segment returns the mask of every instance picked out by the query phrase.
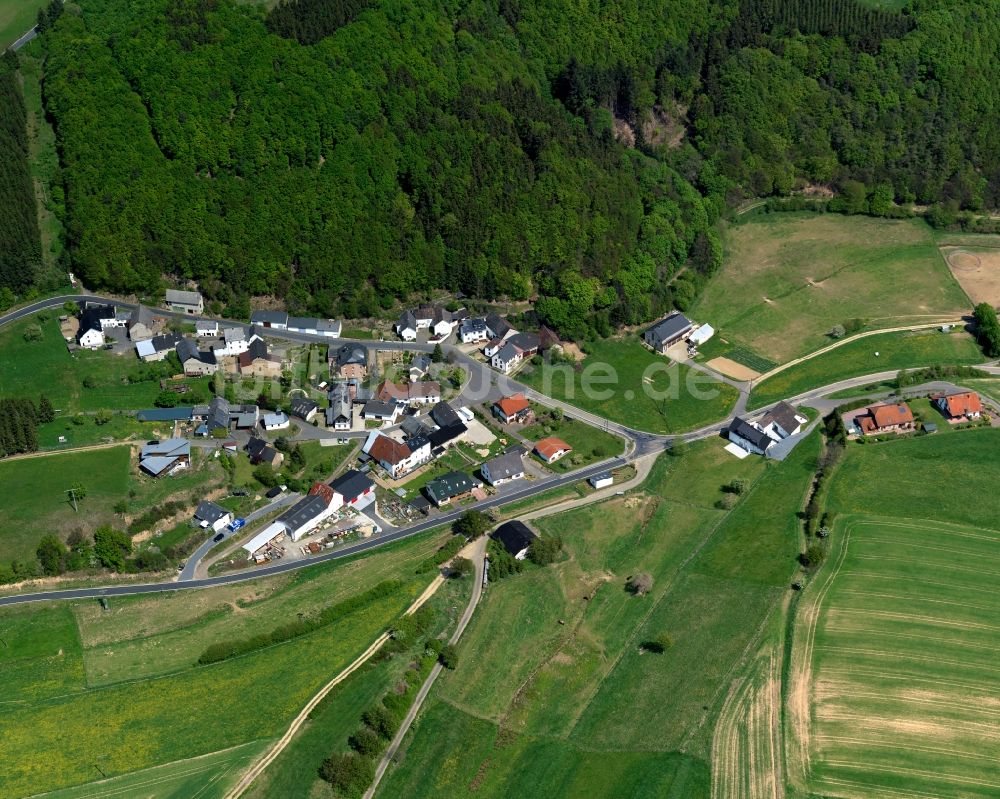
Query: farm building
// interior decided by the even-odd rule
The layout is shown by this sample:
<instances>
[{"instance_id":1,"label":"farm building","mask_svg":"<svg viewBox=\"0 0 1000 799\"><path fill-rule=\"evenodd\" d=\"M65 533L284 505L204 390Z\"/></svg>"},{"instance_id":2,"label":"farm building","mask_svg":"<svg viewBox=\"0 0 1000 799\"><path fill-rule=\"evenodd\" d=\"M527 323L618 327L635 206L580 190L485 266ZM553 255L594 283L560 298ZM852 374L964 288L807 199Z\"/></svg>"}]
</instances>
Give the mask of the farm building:
<instances>
[{"instance_id":1,"label":"farm building","mask_svg":"<svg viewBox=\"0 0 1000 799\"><path fill-rule=\"evenodd\" d=\"M760 420L760 426L770 437L776 440L782 440L798 433L804 424L808 423L808 418L787 402L781 401Z\"/></svg>"},{"instance_id":2,"label":"farm building","mask_svg":"<svg viewBox=\"0 0 1000 799\"><path fill-rule=\"evenodd\" d=\"M126 325L130 341L136 342L152 338L162 330L164 319L160 317L155 316L149 308L140 303L131 313Z\"/></svg>"},{"instance_id":3,"label":"farm building","mask_svg":"<svg viewBox=\"0 0 1000 799\"><path fill-rule=\"evenodd\" d=\"M280 311L274 311L261 310L252 312L250 321L251 325L280 330L285 330L288 326L288 316L286 312Z\"/></svg>"},{"instance_id":4,"label":"farm building","mask_svg":"<svg viewBox=\"0 0 1000 799\"><path fill-rule=\"evenodd\" d=\"M375 499L375 485L368 477L359 471L351 469L329 483L330 487L341 496L343 505L357 509L362 509L372 503Z\"/></svg>"},{"instance_id":5,"label":"farm building","mask_svg":"<svg viewBox=\"0 0 1000 799\"><path fill-rule=\"evenodd\" d=\"M160 477L171 473L176 470L185 468L191 463L190 443L184 439L168 439L161 441L147 443L141 448L139 466L146 473L154 477Z\"/></svg>"},{"instance_id":6,"label":"farm building","mask_svg":"<svg viewBox=\"0 0 1000 799\"><path fill-rule=\"evenodd\" d=\"M588 479L588 481L594 489L602 489L613 485L613 475L609 472L603 472Z\"/></svg>"},{"instance_id":7,"label":"farm building","mask_svg":"<svg viewBox=\"0 0 1000 799\"><path fill-rule=\"evenodd\" d=\"M713 337L715 333L714 327L708 324L704 324L695 329L690 335L688 339L690 343L696 346L699 346L705 343Z\"/></svg>"},{"instance_id":8,"label":"farm building","mask_svg":"<svg viewBox=\"0 0 1000 799\"><path fill-rule=\"evenodd\" d=\"M166 304L171 310L194 315L204 313L204 305L202 295L196 291L190 291L169 289L166 291L165 300Z\"/></svg>"},{"instance_id":9,"label":"farm building","mask_svg":"<svg viewBox=\"0 0 1000 799\"><path fill-rule=\"evenodd\" d=\"M537 535L527 527L524 523L517 520L512 520L500 525L489 537L501 544L511 556L518 560L522 560L526 558L532 542L537 539Z\"/></svg>"},{"instance_id":10,"label":"farm building","mask_svg":"<svg viewBox=\"0 0 1000 799\"><path fill-rule=\"evenodd\" d=\"M685 339L695 326L686 316L679 312L674 312L658 322L647 330L643 336L645 343L655 351L662 354L672 345Z\"/></svg>"},{"instance_id":11,"label":"farm building","mask_svg":"<svg viewBox=\"0 0 1000 799\"><path fill-rule=\"evenodd\" d=\"M175 350L184 337L175 332L134 341L137 355L140 359L146 362L163 361L170 352Z\"/></svg>"},{"instance_id":12,"label":"farm building","mask_svg":"<svg viewBox=\"0 0 1000 799\"><path fill-rule=\"evenodd\" d=\"M311 399L298 397L291 400L290 407L291 414L296 417L308 422L312 420L317 414L319 407L317 402Z\"/></svg>"}]
</instances>

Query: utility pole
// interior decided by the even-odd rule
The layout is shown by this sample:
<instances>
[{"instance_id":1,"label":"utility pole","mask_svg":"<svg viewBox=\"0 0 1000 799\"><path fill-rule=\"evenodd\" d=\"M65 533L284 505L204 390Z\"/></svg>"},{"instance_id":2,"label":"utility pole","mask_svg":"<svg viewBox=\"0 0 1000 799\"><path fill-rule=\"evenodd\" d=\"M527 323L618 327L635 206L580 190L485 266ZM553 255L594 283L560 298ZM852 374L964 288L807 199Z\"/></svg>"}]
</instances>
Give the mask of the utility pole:
<instances>
[{"instance_id":1,"label":"utility pole","mask_svg":"<svg viewBox=\"0 0 1000 799\"><path fill-rule=\"evenodd\" d=\"M74 488L72 488L67 490L74 508L74 511L78 513L78 508L77 501Z\"/></svg>"}]
</instances>

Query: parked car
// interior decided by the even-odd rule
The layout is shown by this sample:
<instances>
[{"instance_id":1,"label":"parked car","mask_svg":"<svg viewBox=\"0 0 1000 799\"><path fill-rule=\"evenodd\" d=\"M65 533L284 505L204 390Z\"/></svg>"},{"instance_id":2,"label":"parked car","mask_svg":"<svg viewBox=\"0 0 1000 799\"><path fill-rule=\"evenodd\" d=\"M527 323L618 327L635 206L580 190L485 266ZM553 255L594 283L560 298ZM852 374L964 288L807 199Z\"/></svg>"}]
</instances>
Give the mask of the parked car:
<instances>
[{"instance_id":1,"label":"parked car","mask_svg":"<svg viewBox=\"0 0 1000 799\"><path fill-rule=\"evenodd\" d=\"M225 538L225 534L221 532L220 532L213 538L213 542L217 542L221 541Z\"/></svg>"}]
</instances>

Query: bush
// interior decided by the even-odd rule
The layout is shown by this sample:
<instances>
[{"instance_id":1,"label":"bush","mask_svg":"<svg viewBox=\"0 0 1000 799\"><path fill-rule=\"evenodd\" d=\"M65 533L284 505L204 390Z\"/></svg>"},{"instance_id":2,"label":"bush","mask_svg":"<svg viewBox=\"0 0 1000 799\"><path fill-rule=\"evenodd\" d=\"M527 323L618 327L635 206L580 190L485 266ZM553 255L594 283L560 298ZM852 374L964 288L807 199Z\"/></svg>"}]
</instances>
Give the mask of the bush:
<instances>
[{"instance_id":1,"label":"bush","mask_svg":"<svg viewBox=\"0 0 1000 799\"><path fill-rule=\"evenodd\" d=\"M475 566L470 559L462 557L456 557L452 562L448 572L448 576L454 578L459 579L464 578L475 573Z\"/></svg>"},{"instance_id":2,"label":"bush","mask_svg":"<svg viewBox=\"0 0 1000 799\"><path fill-rule=\"evenodd\" d=\"M736 494L727 492L715 503L717 508L724 510L732 510L738 504L739 500Z\"/></svg>"},{"instance_id":3,"label":"bush","mask_svg":"<svg viewBox=\"0 0 1000 799\"><path fill-rule=\"evenodd\" d=\"M468 510L458 517L453 524L453 532L458 535L462 535L471 540L482 536L489 528L491 523L489 517L481 511L477 510Z\"/></svg>"},{"instance_id":4,"label":"bush","mask_svg":"<svg viewBox=\"0 0 1000 799\"><path fill-rule=\"evenodd\" d=\"M494 540L490 540L487 546L487 551L489 559L489 580L493 582L518 573L523 569L523 562L517 560L507 551L505 547Z\"/></svg>"},{"instance_id":5,"label":"bush","mask_svg":"<svg viewBox=\"0 0 1000 799\"><path fill-rule=\"evenodd\" d=\"M450 644L445 644L438 654L438 662L447 669L453 670L457 667L458 661L458 654L456 648Z\"/></svg>"},{"instance_id":6,"label":"bush","mask_svg":"<svg viewBox=\"0 0 1000 799\"><path fill-rule=\"evenodd\" d=\"M66 562L68 550L61 540L55 534L49 534L42 537L36 550L36 555L43 574L51 576L62 574L66 569Z\"/></svg>"},{"instance_id":7,"label":"bush","mask_svg":"<svg viewBox=\"0 0 1000 799\"><path fill-rule=\"evenodd\" d=\"M726 486L724 490L732 494L739 495L743 495L749 490L750 484L748 480L743 478L735 478Z\"/></svg>"},{"instance_id":8,"label":"bush","mask_svg":"<svg viewBox=\"0 0 1000 799\"><path fill-rule=\"evenodd\" d=\"M351 748L361 756L369 758L373 758L380 754L384 745L382 741L379 737L373 730L366 726L359 729L349 738L348 743Z\"/></svg>"},{"instance_id":9,"label":"bush","mask_svg":"<svg viewBox=\"0 0 1000 799\"><path fill-rule=\"evenodd\" d=\"M641 648L645 651L656 654L661 654L673 646L673 640L668 634L664 633L642 643Z\"/></svg>"},{"instance_id":10,"label":"bush","mask_svg":"<svg viewBox=\"0 0 1000 799\"><path fill-rule=\"evenodd\" d=\"M379 704L365 711L362 717L362 721L379 737L388 741L392 739L399 727L399 723L394 715L383 705Z\"/></svg>"},{"instance_id":11,"label":"bush","mask_svg":"<svg viewBox=\"0 0 1000 799\"><path fill-rule=\"evenodd\" d=\"M528 553L527 558L537 565L542 566L549 565L557 559L562 551L563 545L561 537L557 535L539 537L533 540L528 549Z\"/></svg>"},{"instance_id":12,"label":"bush","mask_svg":"<svg viewBox=\"0 0 1000 799\"><path fill-rule=\"evenodd\" d=\"M639 573L628 578L626 585L627 590L631 593L638 596L643 596L649 592L653 585L653 577L647 573Z\"/></svg>"},{"instance_id":13,"label":"bush","mask_svg":"<svg viewBox=\"0 0 1000 799\"><path fill-rule=\"evenodd\" d=\"M362 757L354 753L341 754L335 753L325 760L319 769L319 776L331 785L336 790L348 796L361 796L374 779L374 765L371 760Z\"/></svg>"},{"instance_id":14,"label":"bush","mask_svg":"<svg viewBox=\"0 0 1000 799\"><path fill-rule=\"evenodd\" d=\"M424 560L417 568L416 573L421 574L436 570L444 563L452 559L458 551L462 549L467 542L462 536L457 535L448 541L433 554Z\"/></svg>"},{"instance_id":15,"label":"bush","mask_svg":"<svg viewBox=\"0 0 1000 799\"><path fill-rule=\"evenodd\" d=\"M809 546L806 551L800 554L798 559L801 565L806 568L815 568L822 564L825 558L826 554L825 548L819 543L814 543Z\"/></svg>"}]
</instances>

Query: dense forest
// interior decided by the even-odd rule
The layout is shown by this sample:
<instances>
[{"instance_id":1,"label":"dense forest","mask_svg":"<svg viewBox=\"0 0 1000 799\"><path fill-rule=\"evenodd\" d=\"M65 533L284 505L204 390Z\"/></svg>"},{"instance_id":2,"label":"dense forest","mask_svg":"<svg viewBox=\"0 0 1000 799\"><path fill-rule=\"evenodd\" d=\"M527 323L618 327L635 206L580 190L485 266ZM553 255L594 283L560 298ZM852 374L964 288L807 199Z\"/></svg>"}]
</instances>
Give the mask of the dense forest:
<instances>
[{"instance_id":1,"label":"dense forest","mask_svg":"<svg viewBox=\"0 0 1000 799\"><path fill-rule=\"evenodd\" d=\"M42 255L34 192L28 164L28 141L26 127L26 111L17 76L17 58L12 52L0 57L0 308L5 307L33 284Z\"/></svg>"},{"instance_id":2,"label":"dense forest","mask_svg":"<svg viewBox=\"0 0 1000 799\"><path fill-rule=\"evenodd\" d=\"M685 308L722 259L715 222L735 203L748 196L786 195L813 184L841 193L845 212L889 213L897 203L939 204L954 210L1000 206L1000 87L1000 0L915 0L901 12L880 11L855 0L629 0L581 7L566 0L503 0L454 4L448 0L285 0L270 12L228 0L88 0L61 16L46 34L45 106L56 124L66 199L66 230L74 268L90 286L125 292L156 292L166 277L198 280L206 294L239 314L253 295L275 294L293 310L354 317L380 313L404 298L442 287L489 299L535 297L538 317L571 337L607 332L612 326L645 321L673 305Z\"/></svg>"}]
</instances>

